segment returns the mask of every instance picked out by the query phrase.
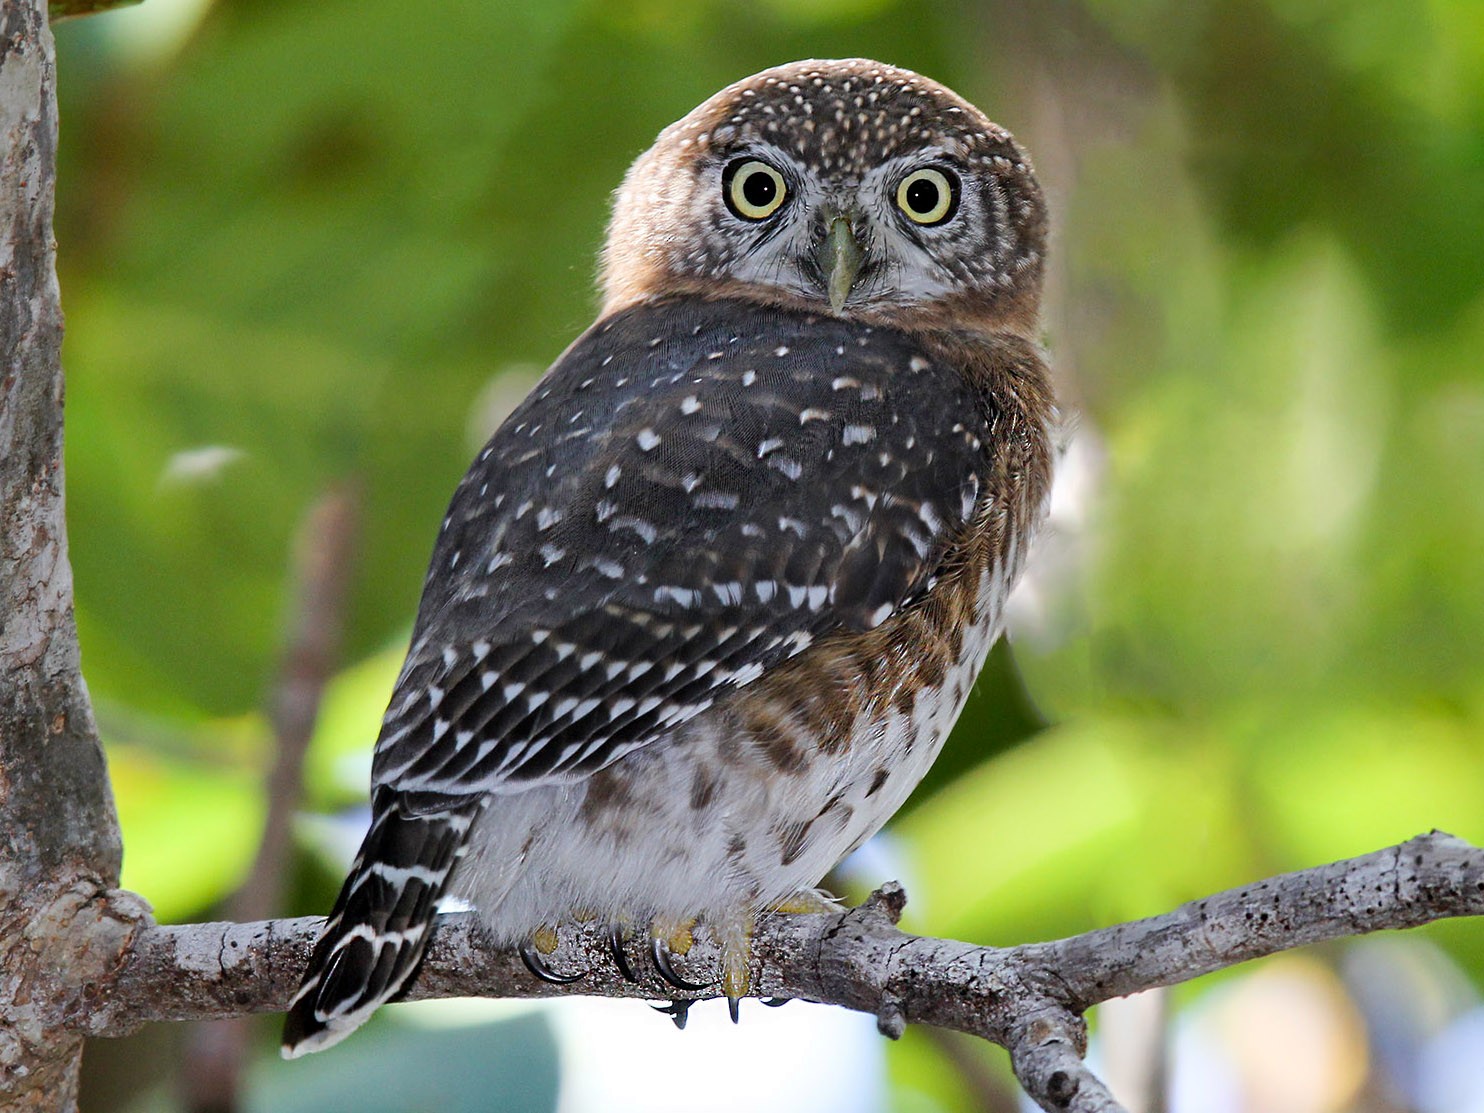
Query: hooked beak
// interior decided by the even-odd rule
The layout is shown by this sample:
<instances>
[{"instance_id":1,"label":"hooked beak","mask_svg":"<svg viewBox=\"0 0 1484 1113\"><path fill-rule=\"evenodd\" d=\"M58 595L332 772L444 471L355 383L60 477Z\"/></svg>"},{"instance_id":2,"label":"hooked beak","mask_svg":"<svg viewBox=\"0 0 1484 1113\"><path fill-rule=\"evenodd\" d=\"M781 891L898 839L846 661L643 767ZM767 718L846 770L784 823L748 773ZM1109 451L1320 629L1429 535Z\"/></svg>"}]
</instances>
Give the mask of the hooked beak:
<instances>
[{"instance_id":1,"label":"hooked beak","mask_svg":"<svg viewBox=\"0 0 1484 1113\"><path fill-rule=\"evenodd\" d=\"M864 258L864 252L851 227L849 220L844 216L836 216L831 221L826 235L817 248L817 258L825 280L827 296L833 312L840 313L859 274Z\"/></svg>"}]
</instances>

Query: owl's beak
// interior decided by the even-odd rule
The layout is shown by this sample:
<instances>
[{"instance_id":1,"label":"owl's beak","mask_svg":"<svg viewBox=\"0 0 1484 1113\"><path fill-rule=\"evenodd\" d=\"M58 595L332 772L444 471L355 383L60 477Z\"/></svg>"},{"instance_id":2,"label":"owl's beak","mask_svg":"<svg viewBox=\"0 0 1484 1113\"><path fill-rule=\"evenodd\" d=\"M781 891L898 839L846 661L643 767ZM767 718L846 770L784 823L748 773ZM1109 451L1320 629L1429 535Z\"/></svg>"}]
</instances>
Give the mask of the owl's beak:
<instances>
[{"instance_id":1,"label":"owl's beak","mask_svg":"<svg viewBox=\"0 0 1484 1113\"><path fill-rule=\"evenodd\" d=\"M821 271L825 277L827 294L832 310L838 314L842 309L859 274L864 258L864 252L851 227L849 220L844 216L835 216L831 222L827 234L818 247L818 259Z\"/></svg>"}]
</instances>

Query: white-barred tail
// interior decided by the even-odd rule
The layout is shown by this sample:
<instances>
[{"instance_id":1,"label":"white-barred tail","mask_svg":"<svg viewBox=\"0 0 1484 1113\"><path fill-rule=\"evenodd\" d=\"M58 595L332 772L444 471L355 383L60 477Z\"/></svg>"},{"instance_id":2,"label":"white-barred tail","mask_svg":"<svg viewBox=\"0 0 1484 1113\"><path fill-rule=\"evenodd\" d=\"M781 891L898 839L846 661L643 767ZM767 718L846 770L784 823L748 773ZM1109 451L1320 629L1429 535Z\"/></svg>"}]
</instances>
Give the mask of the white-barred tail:
<instances>
[{"instance_id":1,"label":"white-barred tail","mask_svg":"<svg viewBox=\"0 0 1484 1113\"><path fill-rule=\"evenodd\" d=\"M423 954L439 899L463 847L479 804L477 800L445 800L443 808L425 800L413 801L384 785L373 794L373 821L310 960L300 988L291 1003L284 1029L281 1054L290 1059L333 1046L365 1021L376 1008L397 994L411 977Z\"/></svg>"}]
</instances>

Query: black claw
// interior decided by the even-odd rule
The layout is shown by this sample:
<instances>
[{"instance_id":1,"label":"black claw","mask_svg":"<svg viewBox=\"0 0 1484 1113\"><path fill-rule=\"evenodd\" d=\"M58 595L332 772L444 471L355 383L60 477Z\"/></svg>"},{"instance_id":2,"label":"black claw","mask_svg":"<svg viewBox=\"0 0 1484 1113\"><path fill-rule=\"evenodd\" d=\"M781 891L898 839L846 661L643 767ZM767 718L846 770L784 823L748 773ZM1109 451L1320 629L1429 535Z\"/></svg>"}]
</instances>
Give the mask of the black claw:
<instances>
[{"instance_id":1,"label":"black claw","mask_svg":"<svg viewBox=\"0 0 1484 1113\"><path fill-rule=\"evenodd\" d=\"M674 970L669 949L663 938L655 937L651 941L651 958L656 969L662 979L678 989L696 991L708 988L709 984L694 983L679 976Z\"/></svg>"},{"instance_id":2,"label":"black claw","mask_svg":"<svg viewBox=\"0 0 1484 1113\"><path fill-rule=\"evenodd\" d=\"M772 1008L779 1008L789 1003L794 999L778 997L760 998L762 1005Z\"/></svg>"},{"instance_id":3,"label":"black claw","mask_svg":"<svg viewBox=\"0 0 1484 1113\"><path fill-rule=\"evenodd\" d=\"M533 975L546 982L561 985L576 982L585 976L586 972L569 975L561 975L551 969L532 942L526 941L518 951L524 964Z\"/></svg>"},{"instance_id":4,"label":"black claw","mask_svg":"<svg viewBox=\"0 0 1484 1113\"><path fill-rule=\"evenodd\" d=\"M651 1005L655 1010L669 1016L678 1030L684 1030L688 1019L688 1013L693 1002L688 1000L673 1000L667 1005Z\"/></svg>"},{"instance_id":5,"label":"black claw","mask_svg":"<svg viewBox=\"0 0 1484 1113\"><path fill-rule=\"evenodd\" d=\"M739 1024L740 1012L740 998L728 997L728 1007L731 1020L734 1025Z\"/></svg>"},{"instance_id":6,"label":"black claw","mask_svg":"<svg viewBox=\"0 0 1484 1113\"><path fill-rule=\"evenodd\" d=\"M626 954L624 947L624 940L621 927L617 924L609 924L608 929L608 942L610 952L619 971L626 981L637 984L640 980L636 974Z\"/></svg>"}]
</instances>

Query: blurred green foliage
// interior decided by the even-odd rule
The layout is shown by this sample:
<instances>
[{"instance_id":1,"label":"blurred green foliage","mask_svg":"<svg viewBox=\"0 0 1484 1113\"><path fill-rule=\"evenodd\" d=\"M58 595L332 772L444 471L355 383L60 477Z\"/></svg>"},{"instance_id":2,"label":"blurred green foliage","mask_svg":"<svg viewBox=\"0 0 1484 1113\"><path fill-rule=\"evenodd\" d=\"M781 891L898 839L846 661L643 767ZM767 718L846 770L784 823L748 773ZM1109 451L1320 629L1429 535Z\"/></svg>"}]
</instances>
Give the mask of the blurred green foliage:
<instances>
[{"instance_id":1,"label":"blurred green foliage","mask_svg":"<svg viewBox=\"0 0 1484 1113\"><path fill-rule=\"evenodd\" d=\"M1012 943L1157 911L1224 885L1375 848L1434 826L1484 837L1484 10L1471 0L1089 0L1046 3L849 0L741 5L655 0L469 0L417 10L395 0L149 0L141 8L59 27L64 104L58 231L67 322L69 517L86 670L110 752L126 841L125 877L170 920L200 915L240 880L260 833L270 688L287 622L289 545L306 507L329 485L354 476L366 496L344 670L331 686L307 775L315 808L355 801L446 498L494 417L592 318L591 278L610 191L657 130L731 79L794 57L867 54L933 74L1010 126L1036 156L1058 216L1047 337L1084 433L1058 515L1055 569L1038 581L1015 658L999 652L938 770L896 829L909 854L913 927L963 938ZM898 1056L903 1087L960 1101L926 1066L933 1049L909 1039ZM1476 924L1433 933L1477 977L1484 977L1484 937ZM309 911L331 901L325 886L303 896Z\"/></svg>"}]
</instances>

